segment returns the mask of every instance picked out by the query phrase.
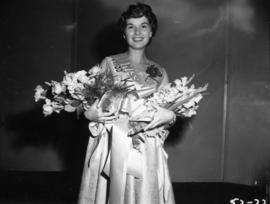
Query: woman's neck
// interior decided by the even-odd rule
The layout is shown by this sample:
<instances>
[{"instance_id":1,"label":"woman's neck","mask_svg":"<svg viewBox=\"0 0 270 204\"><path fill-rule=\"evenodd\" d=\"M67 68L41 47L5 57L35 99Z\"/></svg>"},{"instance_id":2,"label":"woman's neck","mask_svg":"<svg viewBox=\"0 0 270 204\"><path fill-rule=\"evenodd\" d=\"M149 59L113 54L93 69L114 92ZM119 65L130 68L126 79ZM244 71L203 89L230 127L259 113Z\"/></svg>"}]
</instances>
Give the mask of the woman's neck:
<instances>
[{"instance_id":1,"label":"woman's neck","mask_svg":"<svg viewBox=\"0 0 270 204\"><path fill-rule=\"evenodd\" d=\"M147 58L145 54L145 51L143 50L137 50L129 49L127 52L128 57L131 62L135 64L145 64L147 62Z\"/></svg>"}]
</instances>

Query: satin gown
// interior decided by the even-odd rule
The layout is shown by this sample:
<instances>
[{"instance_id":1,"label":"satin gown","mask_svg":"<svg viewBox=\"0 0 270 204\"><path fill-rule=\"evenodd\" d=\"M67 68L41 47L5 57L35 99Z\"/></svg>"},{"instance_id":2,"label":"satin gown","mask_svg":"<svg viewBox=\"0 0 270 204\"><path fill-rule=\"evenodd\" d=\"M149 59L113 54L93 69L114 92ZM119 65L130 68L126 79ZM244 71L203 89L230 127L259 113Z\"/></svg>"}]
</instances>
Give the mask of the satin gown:
<instances>
[{"instance_id":1,"label":"satin gown","mask_svg":"<svg viewBox=\"0 0 270 204\"><path fill-rule=\"evenodd\" d=\"M167 162L168 157L163 147L164 142L169 133L164 127L150 131L138 133L132 137L127 137L125 133L125 124L128 123L128 118L124 118L112 127L104 127L104 125L99 123L90 122L89 127L91 134L87 148L85 160L78 203L81 204L175 204L174 196L168 169ZM101 65L103 69L112 71L118 80L128 75L132 80L137 91L142 91L150 89L157 89L168 83L166 71L156 63L152 62L148 65L153 65L159 69L162 75L153 79L148 77L145 72L137 72L123 54L105 57Z\"/></svg>"}]
</instances>

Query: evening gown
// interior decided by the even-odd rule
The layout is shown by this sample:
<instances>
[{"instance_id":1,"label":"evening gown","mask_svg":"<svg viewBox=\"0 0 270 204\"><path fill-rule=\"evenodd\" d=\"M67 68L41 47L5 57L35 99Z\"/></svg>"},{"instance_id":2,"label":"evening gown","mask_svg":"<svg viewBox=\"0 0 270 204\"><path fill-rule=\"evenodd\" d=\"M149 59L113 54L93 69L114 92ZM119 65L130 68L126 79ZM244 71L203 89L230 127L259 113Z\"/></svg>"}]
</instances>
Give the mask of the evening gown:
<instances>
[{"instance_id":1,"label":"evening gown","mask_svg":"<svg viewBox=\"0 0 270 204\"><path fill-rule=\"evenodd\" d=\"M125 124L129 121L125 118L117 123L111 129L100 123L92 122L89 123L89 129L91 133L87 148L78 202L80 204L175 204L174 196L168 169L167 162L168 157L163 147L164 142L169 133L165 127L161 127L150 131L136 133L133 137L128 137L125 133ZM138 72L123 54L120 54L112 56L106 57L101 64L102 69L109 70L116 76L116 80L120 80L128 75L136 90L141 93L141 97L147 96L148 90L158 89L169 83L165 69L153 62L149 62L149 66L153 66L159 69L162 75L151 79L145 72Z\"/></svg>"}]
</instances>

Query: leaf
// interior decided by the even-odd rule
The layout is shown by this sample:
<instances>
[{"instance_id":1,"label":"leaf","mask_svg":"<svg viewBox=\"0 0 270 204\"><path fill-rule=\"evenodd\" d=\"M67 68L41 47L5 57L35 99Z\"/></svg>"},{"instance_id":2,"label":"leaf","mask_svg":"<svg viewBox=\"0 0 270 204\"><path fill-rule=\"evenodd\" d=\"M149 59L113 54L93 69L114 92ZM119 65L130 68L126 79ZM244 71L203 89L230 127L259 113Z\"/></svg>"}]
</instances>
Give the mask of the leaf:
<instances>
[{"instance_id":1,"label":"leaf","mask_svg":"<svg viewBox=\"0 0 270 204\"><path fill-rule=\"evenodd\" d=\"M81 104L81 102L77 100L73 100L71 103L72 106L75 107L79 107Z\"/></svg>"}]
</instances>

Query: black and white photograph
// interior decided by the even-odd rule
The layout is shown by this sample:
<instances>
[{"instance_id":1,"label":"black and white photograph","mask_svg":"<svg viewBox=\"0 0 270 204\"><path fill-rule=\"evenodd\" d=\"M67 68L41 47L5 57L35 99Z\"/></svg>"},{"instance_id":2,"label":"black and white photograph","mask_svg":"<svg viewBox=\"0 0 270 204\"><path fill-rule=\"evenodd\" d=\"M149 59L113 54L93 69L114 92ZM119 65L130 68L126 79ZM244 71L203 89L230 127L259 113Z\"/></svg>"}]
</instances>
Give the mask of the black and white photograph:
<instances>
[{"instance_id":1,"label":"black and white photograph","mask_svg":"<svg viewBox=\"0 0 270 204\"><path fill-rule=\"evenodd\" d=\"M1 3L0 26L0 204L266 204L270 202L270 0L77 0L10 0Z\"/></svg>"}]
</instances>

